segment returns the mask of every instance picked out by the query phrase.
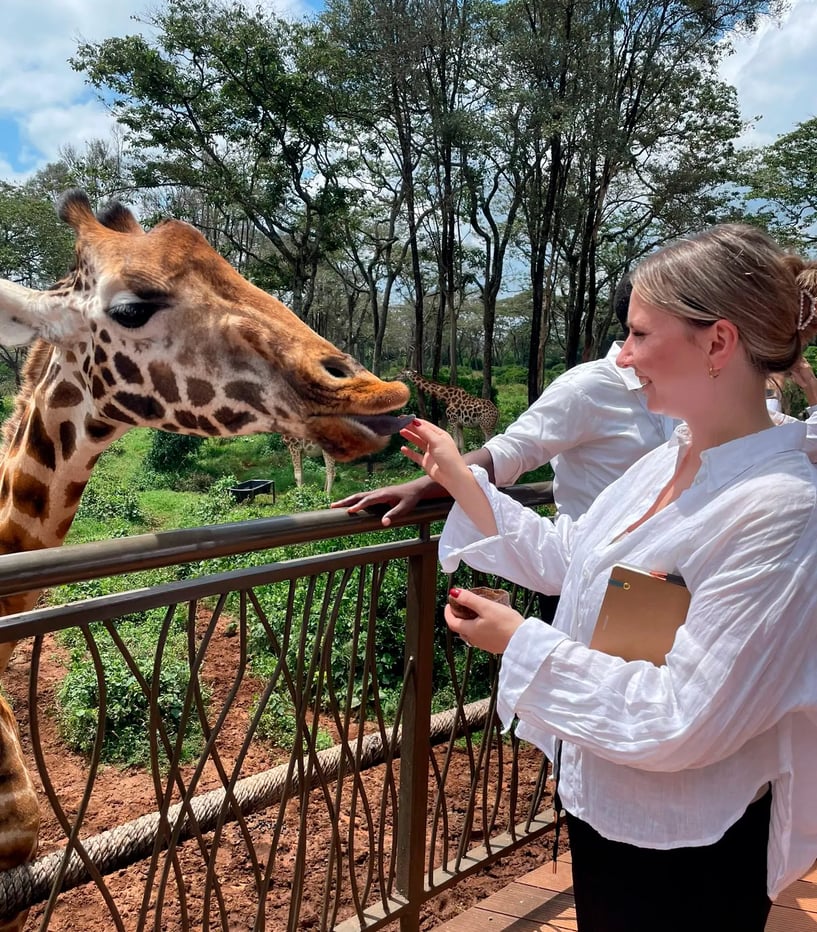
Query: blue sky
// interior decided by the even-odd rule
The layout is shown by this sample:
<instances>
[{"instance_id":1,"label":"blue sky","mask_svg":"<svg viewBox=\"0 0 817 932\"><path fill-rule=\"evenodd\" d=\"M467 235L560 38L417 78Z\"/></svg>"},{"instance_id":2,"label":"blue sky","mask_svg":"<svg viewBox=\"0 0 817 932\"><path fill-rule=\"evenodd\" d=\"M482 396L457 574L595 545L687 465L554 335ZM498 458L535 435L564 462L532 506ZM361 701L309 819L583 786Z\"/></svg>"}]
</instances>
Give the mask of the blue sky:
<instances>
[{"instance_id":1,"label":"blue sky","mask_svg":"<svg viewBox=\"0 0 817 932\"><path fill-rule=\"evenodd\" d=\"M146 0L32 0L4 0L0 47L0 179L17 183L59 155L60 148L70 144L82 151L87 140L111 137L112 123L109 116L67 61L80 39L92 41L136 31L138 26L131 17L153 6ZM737 87L743 116L747 121L760 117L743 139L753 145L767 144L817 113L817 0L793 0L781 24L765 20L755 35L734 38L735 52L724 62L723 77ZM307 0L267 0L279 13L300 15Z\"/></svg>"}]
</instances>

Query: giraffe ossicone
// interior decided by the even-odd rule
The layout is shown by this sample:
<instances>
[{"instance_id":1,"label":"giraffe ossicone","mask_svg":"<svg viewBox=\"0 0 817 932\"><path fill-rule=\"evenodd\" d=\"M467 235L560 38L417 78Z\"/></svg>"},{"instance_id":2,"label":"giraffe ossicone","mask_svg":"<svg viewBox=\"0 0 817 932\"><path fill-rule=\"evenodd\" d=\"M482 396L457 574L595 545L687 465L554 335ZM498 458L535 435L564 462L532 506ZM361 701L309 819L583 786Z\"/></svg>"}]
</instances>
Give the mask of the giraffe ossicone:
<instances>
[{"instance_id":1,"label":"giraffe ossicone","mask_svg":"<svg viewBox=\"0 0 817 932\"><path fill-rule=\"evenodd\" d=\"M131 212L116 202L95 216L84 192L70 191L61 198L57 212L76 232L76 267L52 289L40 291L0 279L0 345L32 345L13 413L4 426L0 473L0 554L56 546L65 538L94 465L105 448L134 425L173 432L218 437L277 432L316 442L336 460L350 460L382 448L405 420L389 414L404 405L410 393L404 384L380 380L311 329L278 300L245 280L190 224L167 219L146 233ZM0 695L0 870L32 858L36 850L39 821L38 798L22 758L14 717ZM0 598L0 616L23 611L35 604L37 592ZM14 643L0 644L0 672L5 669ZM22 928L24 915L1 927L4 932Z\"/></svg>"}]
</instances>

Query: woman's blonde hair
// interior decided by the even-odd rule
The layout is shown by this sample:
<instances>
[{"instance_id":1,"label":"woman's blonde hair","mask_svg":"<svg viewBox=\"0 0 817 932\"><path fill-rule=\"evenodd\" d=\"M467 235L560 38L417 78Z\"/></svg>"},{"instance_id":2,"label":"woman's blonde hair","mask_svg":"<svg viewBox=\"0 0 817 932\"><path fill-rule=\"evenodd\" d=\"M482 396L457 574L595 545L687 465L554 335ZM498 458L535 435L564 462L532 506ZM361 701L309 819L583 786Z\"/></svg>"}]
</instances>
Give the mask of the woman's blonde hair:
<instances>
[{"instance_id":1,"label":"woman's blonde hair","mask_svg":"<svg viewBox=\"0 0 817 932\"><path fill-rule=\"evenodd\" d=\"M687 320L691 325L707 326L719 319L730 320L737 328L752 364L761 372L785 372L791 368L799 357L803 347L817 332L817 314L813 314L817 292L817 265L784 250L759 228L739 224L723 224L668 246L643 260L632 273L633 288L647 303Z\"/></svg>"}]
</instances>

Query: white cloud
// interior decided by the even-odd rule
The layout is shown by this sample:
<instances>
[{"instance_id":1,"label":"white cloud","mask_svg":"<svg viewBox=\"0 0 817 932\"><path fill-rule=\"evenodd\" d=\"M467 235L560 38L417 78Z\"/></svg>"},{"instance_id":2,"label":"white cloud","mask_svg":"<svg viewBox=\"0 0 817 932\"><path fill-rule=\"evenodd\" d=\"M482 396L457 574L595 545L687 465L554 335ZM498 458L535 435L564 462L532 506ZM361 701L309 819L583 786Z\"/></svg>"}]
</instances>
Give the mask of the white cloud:
<instances>
[{"instance_id":1,"label":"white cloud","mask_svg":"<svg viewBox=\"0 0 817 932\"><path fill-rule=\"evenodd\" d=\"M0 75L0 118L16 127L16 137L0 135L0 167L12 169L1 174L6 179L28 174L57 157L60 147L69 144L82 148L87 140L109 137L112 123L105 110L85 83L84 76L71 68L67 60L75 53L79 39L99 41L107 37L136 31L140 27L130 19L136 11L133 0L41 0L34 6L26 0L5 0L0 52L3 69Z\"/></svg>"},{"instance_id":2,"label":"white cloud","mask_svg":"<svg viewBox=\"0 0 817 932\"><path fill-rule=\"evenodd\" d=\"M110 138L113 122L93 90L86 85L84 75L73 70L67 60L75 54L79 41L98 42L110 37L136 33L146 28L133 17L147 18L148 12L158 6L150 0L35 0L3 0L2 27L0 34L0 150L0 180L19 181L56 158L61 147L69 144L81 149L88 140ZM307 11L308 0L266 0L260 5L295 18Z\"/></svg>"},{"instance_id":3,"label":"white cloud","mask_svg":"<svg viewBox=\"0 0 817 932\"><path fill-rule=\"evenodd\" d=\"M751 35L732 37L735 52L726 59L721 69L722 78L737 87L742 115L747 121L760 118L744 135L742 142L756 146L770 144L780 135L791 131L797 124L817 115L817 0L795 0L779 22L764 18L756 32Z\"/></svg>"}]
</instances>

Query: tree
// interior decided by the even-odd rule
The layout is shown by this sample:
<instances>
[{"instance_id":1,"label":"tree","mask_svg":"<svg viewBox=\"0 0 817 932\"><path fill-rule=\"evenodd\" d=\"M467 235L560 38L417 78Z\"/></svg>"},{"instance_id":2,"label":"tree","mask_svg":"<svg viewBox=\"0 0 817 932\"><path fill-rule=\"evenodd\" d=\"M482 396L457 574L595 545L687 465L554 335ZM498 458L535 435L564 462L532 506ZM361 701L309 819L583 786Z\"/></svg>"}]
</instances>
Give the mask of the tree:
<instances>
[{"instance_id":1,"label":"tree","mask_svg":"<svg viewBox=\"0 0 817 932\"><path fill-rule=\"evenodd\" d=\"M535 91L528 103L530 165L532 169L523 202L534 304L531 334L531 400L541 391L542 365L554 299L561 304L565 353L569 365L595 354L595 317L601 289L598 274L600 241L610 216L610 197L618 189L630 188L636 200L652 198L646 175L681 158L687 175L683 186L665 186L662 193L687 197L718 183L720 177L704 162L686 157L699 142L689 130L699 124L711 126L718 118L736 136L736 108L717 79L716 65L726 48L722 38L731 28L752 26L757 13L769 9L767 3L728 1L693 6L680 0L638 0L632 3L565 0L555 3L520 0L507 4L508 30L505 52L523 70ZM708 134L721 148L708 153L719 166L723 150L731 147L730 135ZM645 236L652 228L642 225ZM639 242L639 251L650 244Z\"/></svg>"},{"instance_id":2,"label":"tree","mask_svg":"<svg viewBox=\"0 0 817 932\"><path fill-rule=\"evenodd\" d=\"M142 153L143 162L133 175L140 187L182 187L201 191L212 208L212 217L225 219L218 232L240 250L246 247L246 231L234 223L238 210L273 248L268 254L259 249L253 257L260 277L290 290L294 309L307 319L315 277L321 258L336 246L335 235L348 205L348 192L341 183L346 167L332 146L331 117L336 108L334 92L298 63L308 49L312 30L308 25L287 22L259 9L252 13L238 3L222 6L211 0L176 0L146 20L154 29L155 39L134 35L81 44L71 63L111 100L113 112L127 131L126 140Z\"/></svg>"},{"instance_id":3,"label":"tree","mask_svg":"<svg viewBox=\"0 0 817 932\"><path fill-rule=\"evenodd\" d=\"M798 125L792 132L782 135L770 146L748 153L744 178L747 188L745 196L750 210L779 239L801 248L814 250L817 245L817 116Z\"/></svg>"},{"instance_id":4,"label":"tree","mask_svg":"<svg viewBox=\"0 0 817 932\"><path fill-rule=\"evenodd\" d=\"M71 145L60 147L58 160L49 164L35 174L30 183L32 189L54 199L69 188L79 188L85 191L94 207L99 208L113 199L132 200L133 188L122 130L115 127L110 140L98 139L87 141L83 152Z\"/></svg>"},{"instance_id":5,"label":"tree","mask_svg":"<svg viewBox=\"0 0 817 932\"><path fill-rule=\"evenodd\" d=\"M42 194L33 182L20 186L0 182L0 276L19 282L28 287L41 289L52 285L68 271L73 257L73 238L70 231L58 218L51 198Z\"/></svg>"}]
</instances>

